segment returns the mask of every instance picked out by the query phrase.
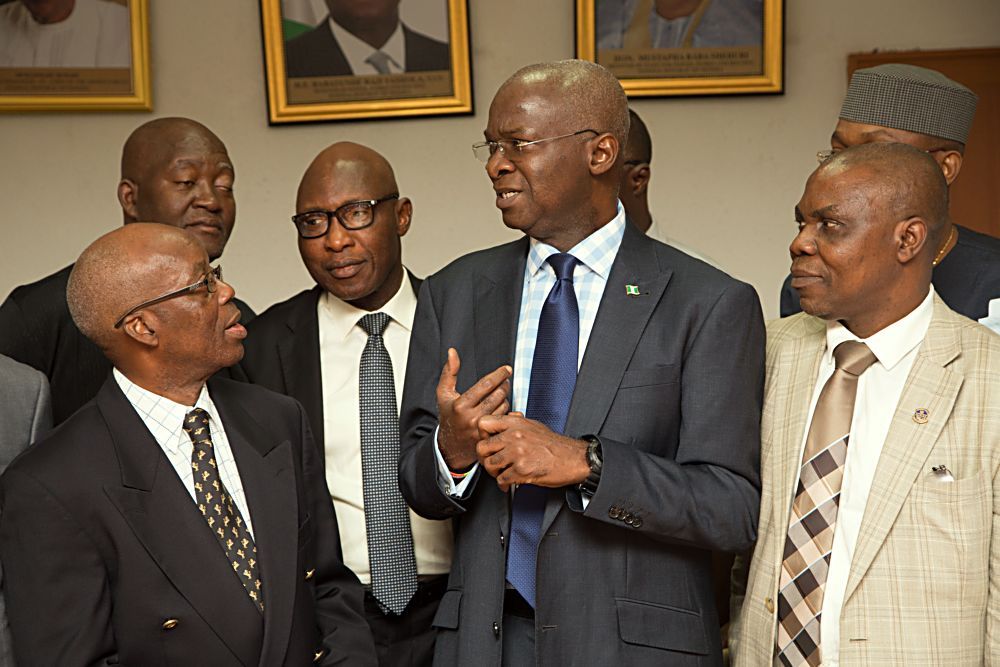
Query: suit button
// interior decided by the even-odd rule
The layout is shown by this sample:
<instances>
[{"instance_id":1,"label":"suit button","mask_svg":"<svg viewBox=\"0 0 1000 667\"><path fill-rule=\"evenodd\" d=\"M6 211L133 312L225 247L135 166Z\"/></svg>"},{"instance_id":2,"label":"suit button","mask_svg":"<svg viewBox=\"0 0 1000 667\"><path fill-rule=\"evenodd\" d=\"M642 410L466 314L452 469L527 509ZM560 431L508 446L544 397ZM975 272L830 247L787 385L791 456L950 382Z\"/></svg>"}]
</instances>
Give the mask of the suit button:
<instances>
[{"instance_id":1,"label":"suit button","mask_svg":"<svg viewBox=\"0 0 1000 667\"><path fill-rule=\"evenodd\" d=\"M495 637L499 637L500 633L500 628L498 624L499 623L493 622L492 627L493 633Z\"/></svg>"},{"instance_id":2,"label":"suit button","mask_svg":"<svg viewBox=\"0 0 1000 667\"><path fill-rule=\"evenodd\" d=\"M765 606L769 614L770 613L774 613L775 607L772 598L766 596L765 601Z\"/></svg>"},{"instance_id":3,"label":"suit button","mask_svg":"<svg viewBox=\"0 0 1000 667\"><path fill-rule=\"evenodd\" d=\"M634 520L634 516L630 513L625 513L622 518L622 519L626 524L631 526L632 525Z\"/></svg>"},{"instance_id":4,"label":"suit button","mask_svg":"<svg viewBox=\"0 0 1000 667\"><path fill-rule=\"evenodd\" d=\"M635 516L632 525L635 528L639 528L642 524L643 523L641 517L637 516Z\"/></svg>"},{"instance_id":5,"label":"suit button","mask_svg":"<svg viewBox=\"0 0 1000 667\"><path fill-rule=\"evenodd\" d=\"M505 539L502 533L500 536L500 544L502 548L504 547L505 543Z\"/></svg>"},{"instance_id":6,"label":"suit button","mask_svg":"<svg viewBox=\"0 0 1000 667\"><path fill-rule=\"evenodd\" d=\"M609 517L613 519L619 519L621 515L621 509L616 506L612 506L609 510Z\"/></svg>"},{"instance_id":7,"label":"suit button","mask_svg":"<svg viewBox=\"0 0 1000 667\"><path fill-rule=\"evenodd\" d=\"M320 660L324 655L325 654L325 650L320 650L314 654L313 662L319 662Z\"/></svg>"},{"instance_id":8,"label":"suit button","mask_svg":"<svg viewBox=\"0 0 1000 667\"><path fill-rule=\"evenodd\" d=\"M314 569L310 569L305 572L305 577L303 578L307 581L313 578L314 575L316 570Z\"/></svg>"},{"instance_id":9,"label":"suit button","mask_svg":"<svg viewBox=\"0 0 1000 667\"><path fill-rule=\"evenodd\" d=\"M170 630L174 628L178 625L179 621L177 619L171 618L162 623L162 628L165 630Z\"/></svg>"}]
</instances>

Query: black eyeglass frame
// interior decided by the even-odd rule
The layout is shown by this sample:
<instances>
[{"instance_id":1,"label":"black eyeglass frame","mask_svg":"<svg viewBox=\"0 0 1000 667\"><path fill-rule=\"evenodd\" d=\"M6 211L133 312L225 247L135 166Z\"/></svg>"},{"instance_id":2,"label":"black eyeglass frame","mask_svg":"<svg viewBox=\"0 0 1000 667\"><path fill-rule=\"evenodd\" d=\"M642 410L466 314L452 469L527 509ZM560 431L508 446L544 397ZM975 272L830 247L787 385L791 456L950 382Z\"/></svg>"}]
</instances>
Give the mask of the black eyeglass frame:
<instances>
[{"instance_id":1,"label":"black eyeglass frame","mask_svg":"<svg viewBox=\"0 0 1000 667\"><path fill-rule=\"evenodd\" d=\"M129 310L116 321L114 328L117 329L121 327L127 318L136 312L144 308L181 296L197 291L204 286L209 294L216 293L218 281L222 281L222 269L221 264L212 268L197 282L182 288L164 294L149 300L143 302Z\"/></svg>"},{"instance_id":2,"label":"black eyeglass frame","mask_svg":"<svg viewBox=\"0 0 1000 667\"><path fill-rule=\"evenodd\" d=\"M387 201L398 200L400 197L399 193L393 193L378 199L357 200L344 203L334 211L319 209L302 212L290 217L300 237L304 239L322 238L328 233L332 218L336 218L338 222L345 230L356 231L367 228L375 222L374 208L379 204ZM350 226L341 216L341 212L349 208L359 206L367 207L371 213L371 219L363 225L357 226ZM300 224L300 220L304 221L304 217L317 214L325 214L326 224L322 231L311 235L304 234Z\"/></svg>"}]
</instances>

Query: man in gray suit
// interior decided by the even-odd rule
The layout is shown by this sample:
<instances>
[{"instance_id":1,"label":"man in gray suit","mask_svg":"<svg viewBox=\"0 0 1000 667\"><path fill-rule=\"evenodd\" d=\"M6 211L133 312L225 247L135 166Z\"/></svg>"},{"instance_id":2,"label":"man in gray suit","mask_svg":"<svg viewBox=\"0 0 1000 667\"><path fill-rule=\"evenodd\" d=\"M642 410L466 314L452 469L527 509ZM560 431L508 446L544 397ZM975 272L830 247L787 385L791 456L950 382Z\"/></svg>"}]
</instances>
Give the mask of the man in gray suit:
<instances>
[{"instance_id":1,"label":"man in gray suit","mask_svg":"<svg viewBox=\"0 0 1000 667\"><path fill-rule=\"evenodd\" d=\"M52 414L49 388L47 378L39 371L0 354L0 474L11 461L43 432L52 426ZM4 600L0 594L0 667L13 667L14 663L9 628ZM2 586L2 571L0 571L0 586Z\"/></svg>"},{"instance_id":2,"label":"man in gray suit","mask_svg":"<svg viewBox=\"0 0 1000 667\"><path fill-rule=\"evenodd\" d=\"M713 591L710 552L742 549L753 543L759 503L759 427L763 372L763 324L754 289L637 231L617 201L623 147L629 124L625 94L605 68L580 60L527 66L504 83L491 104L485 139L473 149L485 161L504 223L527 237L459 259L423 283L414 322L402 409L401 489L414 510L430 518L455 517L456 544L449 585L433 623L438 629L434 664L573 665L722 665L722 656Z\"/></svg>"}]
</instances>

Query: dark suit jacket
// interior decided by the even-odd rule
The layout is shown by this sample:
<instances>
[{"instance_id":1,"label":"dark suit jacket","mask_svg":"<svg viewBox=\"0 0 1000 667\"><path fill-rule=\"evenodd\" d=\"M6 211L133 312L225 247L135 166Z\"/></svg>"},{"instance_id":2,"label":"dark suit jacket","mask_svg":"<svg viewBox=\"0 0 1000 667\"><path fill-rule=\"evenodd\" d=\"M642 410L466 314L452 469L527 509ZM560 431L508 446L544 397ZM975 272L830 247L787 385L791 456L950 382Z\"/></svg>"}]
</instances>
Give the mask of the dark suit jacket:
<instances>
[{"instance_id":1,"label":"dark suit jacket","mask_svg":"<svg viewBox=\"0 0 1000 667\"><path fill-rule=\"evenodd\" d=\"M340 547L336 521L326 487L323 462L309 432L301 405L259 387L222 379L208 383L236 459L251 514L263 582L265 610L263 620L230 567L224 553L170 463L116 383L110 376L96 398L15 461L0 479L4 511L0 520L0 553L8 575L6 595L19 665L155 665L270 666L311 664L316 651L326 651L320 664L375 664L373 643L361 613L362 587L339 560ZM175 628L164 628L167 619L177 620Z\"/></svg>"},{"instance_id":2,"label":"dark suit jacket","mask_svg":"<svg viewBox=\"0 0 1000 667\"><path fill-rule=\"evenodd\" d=\"M596 433L603 442L603 475L586 510L575 488L551 492L543 519L537 578L536 647L538 665L722 665L721 648L713 591L711 552L749 548L755 537L759 500L759 424L762 395L764 333L759 302L752 288L675 249L646 237L628 224L610 275L578 375L565 432L573 438ZM462 392L484 374L513 361L528 241L522 240L462 257L424 282L416 315L403 398L400 482L405 498L418 513L431 518L456 517L454 559L448 587L434 622L439 629L435 665L500 664L505 563L509 519L508 498L480 468L465 498L451 499L438 485L434 435L437 422L435 390L448 347L456 347L462 359L457 388ZM638 285L641 296L626 296L626 285Z\"/></svg>"},{"instance_id":3,"label":"dark suit jacket","mask_svg":"<svg viewBox=\"0 0 1000 667\"><path fill-rule=\"evenodd\" d=\"M317 306L324 289L317 285L269 308L251 323L244 344L245 353L242 361L233 371L233 376L295 398L304 406L313 434L321 448L325 448L324 420ZM418 291L422 281L409 274L414 291Z\"/></svg>"},{"instance_id":4,"label":"dark suit jacket","mask_svg":"<svg viewBox=\"0 0 1000 667\"><path fill-rule=\"evenodd\" d=\"M989 302L1000 297L1000 239L956 225L959 231L956 244L945 258L934 268L932 280L936 292L949 307L970 319L977 320L987 316ZM802 311L797 291L791 287L791 277L789 274L782 285L780 300L780 316L785 317Z\"/></svg>"},{"instance_id":5,"label":"dark suit jacket","mask_svg":"<svg viewBox=\"0 0 1000 667\"><path fill-rule=\"evenodd\" d=\"M314 77L352 75L352 71L341 48L335 39L326 18L313 29L285 43L285 64L287 77ZM451 67L450 52L447 44L411 30L403 24L406 64L406 72L447 70Z\"/></svg>"},{"instance_id":6,"label":"dark suit jacket","mask_svg":"<svg viewBox=\"0 0 1000 667\"><path fill-rule=\"evenodd\" d=\"M33 283L15 288L0 307L0 353L33 367L46 375L50 383L54 424L60 424L85 403L94 397L109 375L111 366L98 347L80 333L70 315L66 299L66 289L72 264L56 273ZM242 314L241 321L247 324L254 316L253 311L242 301L234 299Z\"/></svg>"}]
</instances>

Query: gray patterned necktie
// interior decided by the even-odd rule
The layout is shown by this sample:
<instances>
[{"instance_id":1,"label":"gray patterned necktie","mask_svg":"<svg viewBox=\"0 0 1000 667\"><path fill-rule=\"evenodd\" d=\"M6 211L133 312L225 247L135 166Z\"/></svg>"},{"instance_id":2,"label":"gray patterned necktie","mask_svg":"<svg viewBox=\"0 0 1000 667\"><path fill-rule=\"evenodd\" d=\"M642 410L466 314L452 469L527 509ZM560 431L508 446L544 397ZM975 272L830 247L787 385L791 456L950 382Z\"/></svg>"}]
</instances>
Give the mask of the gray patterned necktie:
<instances>
[{"instance_id":1,"label":"gray patterned necktie","mask_svg":"<svg viewBox=\"0 0 1000 667\"><path fill-rule=\"evenodd\" d=\"M400 449L398 416L392 364L382 336L390 318L387 314L379 312L365 315L357 323L369 336L360 360L360 414L363 493L372 593L384 611L401 615L417 589L417 576L413 540L407 507L399 490L398 471Z\"/></svg>"},{"instance_id":2,"label":"gray patterned necktie","mask_svg":"<svg viewBox=\"0 0 1000 667\"><path fill-rule=\"evenodd\" d=\"M389 65L391 58L389 55L381 51L375 51L364 61L373 66L380 75L387 75L391 73Z\"/></svg>"}]
</instances>

